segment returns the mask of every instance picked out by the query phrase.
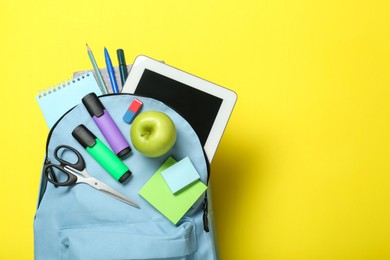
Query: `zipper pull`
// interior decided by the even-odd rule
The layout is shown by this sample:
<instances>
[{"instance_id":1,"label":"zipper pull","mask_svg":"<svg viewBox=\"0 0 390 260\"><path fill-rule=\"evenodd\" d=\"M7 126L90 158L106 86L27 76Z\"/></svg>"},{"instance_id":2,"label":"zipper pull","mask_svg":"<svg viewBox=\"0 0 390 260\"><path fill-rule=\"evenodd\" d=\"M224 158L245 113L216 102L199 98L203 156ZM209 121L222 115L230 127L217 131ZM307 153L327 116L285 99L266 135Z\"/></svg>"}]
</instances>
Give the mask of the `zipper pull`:
<instances>
[{"instance_id":1,"label":"zipper pull","mask_svg":"<svg viewBox=\"0 0 390 260\"><path fill-rule=\"evenodd\" d=\"M203 205L203 220L204 228L205 232L209 232L208 218L207 214L208 216L208 206L207 191L206 191L204 200Z\"/></svg>"}]
</instances>

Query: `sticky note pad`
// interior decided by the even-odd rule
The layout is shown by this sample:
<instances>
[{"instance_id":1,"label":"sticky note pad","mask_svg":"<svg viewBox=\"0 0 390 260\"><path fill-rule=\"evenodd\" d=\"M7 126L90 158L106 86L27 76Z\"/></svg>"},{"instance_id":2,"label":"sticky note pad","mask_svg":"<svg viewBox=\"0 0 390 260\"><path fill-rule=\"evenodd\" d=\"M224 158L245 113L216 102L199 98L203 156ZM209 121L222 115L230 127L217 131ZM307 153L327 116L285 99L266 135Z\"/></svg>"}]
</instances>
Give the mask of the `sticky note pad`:
<instances>
[{"instance_id":1,"label":"sticky note pad","mask_svg":"<svg viewBox=\"0 0 390 260\"><path fill-rule=\"evenodd\" d=\"M169 157L166 161L140 190L139 194L174 224L178 222L190 208L204 192L208 187L199 180L186 187L178 194L173 194L162 176L161 172L175 164L176 162L173 158Z\"/></svg>"},{"instance_id":2,"label":"sticky note pad","mask_svg":"<svg viewBox=\"0 0 390 260\"><path fill-rule=\"evenodd\" d=\"M169 187L173 193L177 193L181 190L197 180L199 180L200 176L188 157L186 157L165 170L161 172L161 174Z\"/></svg>"}]
</instances>

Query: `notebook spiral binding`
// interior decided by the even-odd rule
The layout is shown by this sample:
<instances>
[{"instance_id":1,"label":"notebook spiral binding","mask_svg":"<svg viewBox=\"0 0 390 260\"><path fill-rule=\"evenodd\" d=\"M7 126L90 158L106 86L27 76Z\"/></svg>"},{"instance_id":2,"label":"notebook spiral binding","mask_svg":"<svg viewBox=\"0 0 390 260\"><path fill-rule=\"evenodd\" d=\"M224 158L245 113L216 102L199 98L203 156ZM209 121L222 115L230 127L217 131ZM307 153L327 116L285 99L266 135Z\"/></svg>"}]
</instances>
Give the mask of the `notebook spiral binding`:
<instances>
[{"instance_id":1,"label":"notebook spiral binding","mask_svg":"<svg viewBox=\"0 0 390 260\"><path fill-rule=\"evenodd\" d=\"M60 91L65 88L66 88L72 84L74 84L79 81L87 77L93 76L93 74L91 73L87 73L80 76L69 80L61 83L49 88L41 90L38 94L38 99L44 98L45 97L55 92Z\"/></svg>"}]
</instances>

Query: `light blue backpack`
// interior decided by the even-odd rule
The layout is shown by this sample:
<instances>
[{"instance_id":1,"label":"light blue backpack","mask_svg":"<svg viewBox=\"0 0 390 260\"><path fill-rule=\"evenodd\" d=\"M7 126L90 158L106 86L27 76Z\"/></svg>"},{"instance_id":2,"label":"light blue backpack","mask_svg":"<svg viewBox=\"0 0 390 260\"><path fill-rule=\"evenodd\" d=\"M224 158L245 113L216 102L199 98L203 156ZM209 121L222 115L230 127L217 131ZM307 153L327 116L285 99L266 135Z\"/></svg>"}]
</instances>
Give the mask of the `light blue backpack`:
<instances>
[{"instance_id":1,"label":"light blue backpack","mask_svg":"<svg viewBox=\"0 0 390 260\"><path fill-rule=\"evenodd\" d=\"M170 156L178 161L188 156L199 174L202 182L207 185L209 177L209 165L200 141L189 123L176 112L161 102L147 97L140 97L128 94L111 94L98 97L132 147L130 136L130 125L123 121L122 117L135 97L144 103L141 111L156 110L168 114L175 124L177 132L177 143L167 155L155 159L144 157L134 149L131 155L122 160L131 170L133 174L129 180L124 183L119 183L101 167L71 135L76 126L83 124L109 147L105 139L82 103L69 111L53 126L47 138L45 164L49 162L57 163L53 155L54 149L59 145L64 144L76 148L85 159L87 169L91 176L99 179L138 204L141 209L130 206L100 192L85 184L78 184L70 187L54 186L42 175L37 209L34 221L34 237L35 259L73 259L178 259L219 259L213 219L210 186L206 191L187 212L175 226L137 193L166 160Z\"/></svg>"}]
</instances>

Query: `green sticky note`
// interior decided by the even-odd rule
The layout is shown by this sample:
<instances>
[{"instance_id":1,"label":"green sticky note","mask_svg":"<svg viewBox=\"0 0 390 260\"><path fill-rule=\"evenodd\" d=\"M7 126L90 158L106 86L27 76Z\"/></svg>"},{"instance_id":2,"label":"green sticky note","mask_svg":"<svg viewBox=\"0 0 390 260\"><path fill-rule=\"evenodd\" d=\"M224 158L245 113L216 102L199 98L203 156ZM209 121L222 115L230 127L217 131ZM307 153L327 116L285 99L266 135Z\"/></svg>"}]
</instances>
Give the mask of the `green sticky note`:
<instances>
[{"instance_id":1,"label":"green sticky note","mask_svg":"<svg viewBox=\"0 0 390 260\"><path fill-rule=\"evenodd\" d=\"M160 172L175 164L176 162L173 158L169 157L166 161L140 190L139 194L160 212L174 224L176 224L204 192L208 187L199 180L193 183L185 188L177 194L173 194Z\"/></svg>"}]
</instances>

